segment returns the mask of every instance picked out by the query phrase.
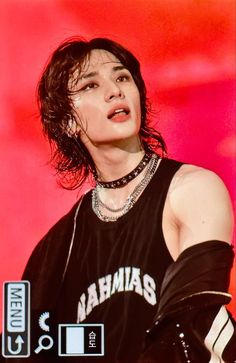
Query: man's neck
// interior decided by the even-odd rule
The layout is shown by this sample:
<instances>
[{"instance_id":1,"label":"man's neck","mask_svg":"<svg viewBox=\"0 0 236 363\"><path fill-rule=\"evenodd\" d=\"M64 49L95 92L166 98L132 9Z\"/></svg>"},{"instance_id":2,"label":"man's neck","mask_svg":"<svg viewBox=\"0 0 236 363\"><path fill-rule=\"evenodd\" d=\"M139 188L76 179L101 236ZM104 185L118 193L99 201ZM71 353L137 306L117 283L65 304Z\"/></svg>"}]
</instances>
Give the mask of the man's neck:
<instances>
[{"instance_id":1,"label":"man's neck","mask_svg":"<svg viewBox=\"0 0 236 363\"><path fill-rule=\"evenodd\" d=\"M126 143L115 145L100 145L93 148L90 152L96 166L98 178L103 181L110 181L118 179L124 176L133 170L138 164L141 160L144 155L144 150L142 149L140 141L136 140L135 142L130 143Z\"/></svg>"}]
</instances>

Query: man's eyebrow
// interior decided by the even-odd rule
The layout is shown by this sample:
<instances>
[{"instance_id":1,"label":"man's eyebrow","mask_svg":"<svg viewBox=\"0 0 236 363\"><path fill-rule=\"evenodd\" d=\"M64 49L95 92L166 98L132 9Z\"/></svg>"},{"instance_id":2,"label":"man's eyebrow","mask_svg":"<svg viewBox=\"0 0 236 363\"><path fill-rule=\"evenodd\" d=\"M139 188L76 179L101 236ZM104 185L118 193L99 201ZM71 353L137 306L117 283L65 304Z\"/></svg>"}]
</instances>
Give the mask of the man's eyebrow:
<instances>
[{"instance_id":1,"label":"man's eyebrow","mask_svg":"<svg viewBox=\"0 0 236 363\"><path fill-rule=\"evenodd\" d=\"M79 81L85 79L91 78L98 75L98 72L94 71L95 72L86 73L81 75L78 79ZM122 65L117 65L119 66L114 66L112 69L113 72L120 71L118 70L128 69Z\"/></svg>"},{"instance_id":2,"label":"man's eyebrow","mask_svg":"<svg viewBox=\"0 0 236 363\"><path fill-rule=\"evenodd\" d=\"M98 72L89 72L91 73L86 73L81 75L78 79L79 80L90 78L95 76L98 75Z\"/></svg>"},{"instance_id":3,"label":"man's eyebrow","mask_svg":"<svg viewBox=\"0 0 236 363\"><path fill-rule=\"evenodd\" d=\"M121 65L117 66L115 66L111 69L114 71L117 71L125 69L127 69L125 66Z\"/></svg>"}]
</instances>

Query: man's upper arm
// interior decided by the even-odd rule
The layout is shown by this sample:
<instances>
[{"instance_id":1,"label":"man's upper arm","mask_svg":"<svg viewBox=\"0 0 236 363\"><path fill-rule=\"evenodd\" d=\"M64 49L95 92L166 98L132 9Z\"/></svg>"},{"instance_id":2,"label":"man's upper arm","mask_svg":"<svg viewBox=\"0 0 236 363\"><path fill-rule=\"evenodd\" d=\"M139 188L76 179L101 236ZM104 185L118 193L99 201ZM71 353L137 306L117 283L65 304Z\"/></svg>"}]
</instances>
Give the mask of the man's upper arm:
<instances>
[{"instance_id":1,"label":"man's upper arm","mask_svg":"<svg viewBox=\"0 0 236 363\"><path fill-rule=\"evenodd\" d=\"M175 217L178 228L179 242L179 253L192 245L209 240L220 240L230 243L232 238L233 220L232 206L228 192L222 180L214 173L208 170L190 165L184 165L180 171L170 197L171 208Z\"/></svg>"}]
</instances>

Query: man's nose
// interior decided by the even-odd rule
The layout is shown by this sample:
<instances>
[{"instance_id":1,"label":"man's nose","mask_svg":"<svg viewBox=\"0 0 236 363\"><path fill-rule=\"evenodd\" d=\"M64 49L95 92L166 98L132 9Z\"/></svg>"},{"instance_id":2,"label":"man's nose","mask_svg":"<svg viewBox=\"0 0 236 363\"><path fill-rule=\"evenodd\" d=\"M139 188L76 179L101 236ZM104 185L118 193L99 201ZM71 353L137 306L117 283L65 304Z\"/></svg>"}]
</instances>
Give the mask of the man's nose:
<instances>
[{"instance_id":1,"label":"man's nose","mask_svg":"<svg viewBox=\"0 0 236 363\"><path fill-rule=\"evenodd\" d=\"M105 94L105 101L108 102L112 101L115 98L124 98L124 96L123 92L120 87L119 84L112 81L111 81L106 85Z\"/></svg>"}]
</instances>

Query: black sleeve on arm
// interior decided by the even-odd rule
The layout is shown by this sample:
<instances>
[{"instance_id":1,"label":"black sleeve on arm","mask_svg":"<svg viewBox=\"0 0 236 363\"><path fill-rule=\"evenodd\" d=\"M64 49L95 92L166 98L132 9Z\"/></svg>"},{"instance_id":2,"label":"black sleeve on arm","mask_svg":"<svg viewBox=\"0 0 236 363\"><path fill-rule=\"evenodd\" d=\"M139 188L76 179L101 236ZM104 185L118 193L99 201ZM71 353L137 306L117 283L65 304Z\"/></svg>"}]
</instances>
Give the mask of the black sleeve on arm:
<instances>
[{"instance_id":1,"label":"black sleeve on arm","mask_svg":"<svg viewBox=\"0 0 236 363\"><path fill-rule=\"evenodd\" d=\"M212 357L226 363L236 363L236 324L230 313L226 309L224 305L229 303L231 295L227 293L229 287L230 271L232 266L234 254L231 246L224 242L218 241L206 241L186 249L173 264L169 266L163 281L158 309L153 325L148 332L146 344L140 363L164 363L168 362L175 363L208 363Z\"/></svg>"}]
</instances>

